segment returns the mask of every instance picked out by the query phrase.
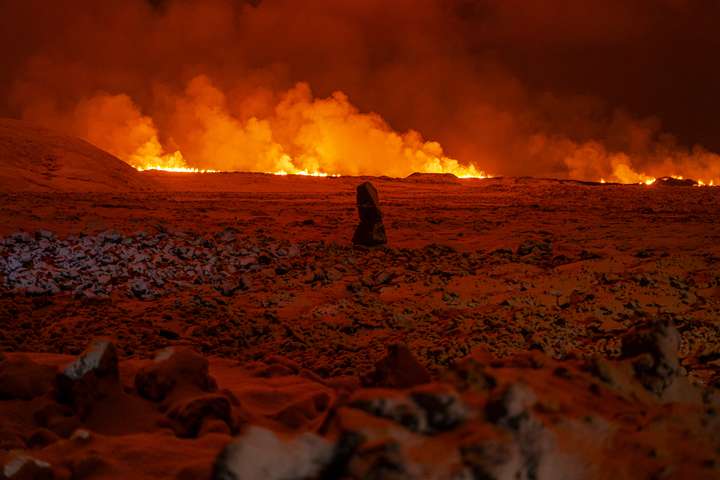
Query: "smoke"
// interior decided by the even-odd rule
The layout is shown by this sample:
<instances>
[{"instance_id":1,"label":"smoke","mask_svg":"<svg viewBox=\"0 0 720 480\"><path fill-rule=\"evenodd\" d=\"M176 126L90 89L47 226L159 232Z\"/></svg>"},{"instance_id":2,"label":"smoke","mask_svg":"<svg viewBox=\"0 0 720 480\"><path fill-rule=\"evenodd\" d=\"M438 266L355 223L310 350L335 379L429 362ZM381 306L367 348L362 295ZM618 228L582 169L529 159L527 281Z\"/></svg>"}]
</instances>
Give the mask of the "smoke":
<instances>
[{"instance_id":1,"label":"smoke","mask_svg":"<svg viewBox=\"0 0 720 480\"><path fill-rule=\"evenodd\" d=\"M188 166L200 169L338 173L404 176L414 171L450 171L460 174L531 175L632 182L669 174L720 181L720 158L711 150L720 146L716 136L718 99L712 79L720 68L697 52L720 44L710 19L719 8L703 0L570 1L430 0L315 0L299 4L290 0L241 1L225 0L75 0L68 6L36 0L17 2L0 0L0 94L0 114L25 118L85 138L135 166Z\"/></svg>"}]
</instances>

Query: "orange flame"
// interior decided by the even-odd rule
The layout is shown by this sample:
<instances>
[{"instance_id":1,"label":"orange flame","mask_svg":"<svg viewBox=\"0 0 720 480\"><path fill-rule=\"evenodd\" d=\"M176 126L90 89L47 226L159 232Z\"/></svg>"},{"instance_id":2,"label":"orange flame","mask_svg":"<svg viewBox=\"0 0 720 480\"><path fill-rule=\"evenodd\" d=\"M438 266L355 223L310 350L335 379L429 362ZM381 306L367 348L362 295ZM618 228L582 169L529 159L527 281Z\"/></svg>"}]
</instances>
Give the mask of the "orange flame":
<instances>
[{"instance_id":1,"label":"orange flame","mask_svg":"<svg viewBox=\"0 0 720 480\"><path fill-rule=\"evenodd\" d=\"M261 172L322 177L346 175L380 175L404 177L416 172L431 173L451 173L461 178L487 178L486 173L472 164L465 165L445 155L440 143L425 140L417 131L396 132L377 114L360 112L341 91L323 99L314 98L307 84L299 84L285 93L265 110L262 117L233 110L226 95L212 84L208 77L200 76L190 82L184 94L173 98L175 111L164 117L162 144L160 131L152 117L143 114L128 95L99 95L84 102L74 113L83 121L80 129L88 140L122 159L140 171L200 172L235 171Z\"/></svg>"}]
</instances>

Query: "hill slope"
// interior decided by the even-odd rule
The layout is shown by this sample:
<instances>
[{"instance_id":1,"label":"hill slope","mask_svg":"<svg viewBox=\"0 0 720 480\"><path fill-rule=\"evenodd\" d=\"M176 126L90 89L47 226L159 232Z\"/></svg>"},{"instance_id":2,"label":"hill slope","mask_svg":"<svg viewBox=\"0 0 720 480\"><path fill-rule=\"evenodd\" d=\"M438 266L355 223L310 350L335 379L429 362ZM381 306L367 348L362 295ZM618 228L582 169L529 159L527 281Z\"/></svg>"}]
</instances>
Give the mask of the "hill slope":
<instances>
[{"instance_id":1,"label":"hill slope","mask_svg":"<svg viewBox=\"0 0 720 480\"><path fill-rule=\"evenodd\" d=\"M131 167L112 155L78 138L63 135L29 123L8 119L0 119L0 191L83 191L88 192L130 190L143 190L149 182Z\"/></svg>"}]
</instances>

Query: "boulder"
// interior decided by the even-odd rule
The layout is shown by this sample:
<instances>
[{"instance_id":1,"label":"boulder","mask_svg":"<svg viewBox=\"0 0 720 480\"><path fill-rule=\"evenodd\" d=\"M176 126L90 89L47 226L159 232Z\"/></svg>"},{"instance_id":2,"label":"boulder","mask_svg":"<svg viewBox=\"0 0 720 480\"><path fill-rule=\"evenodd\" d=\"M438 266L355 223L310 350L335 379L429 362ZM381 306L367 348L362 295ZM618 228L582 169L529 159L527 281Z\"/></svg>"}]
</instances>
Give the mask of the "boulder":
<instances>
[{"instance_id":1,"label":"boulder","mask_svg":"<svg viewBox=\"0 0 720 480\"><path fill-rule=\"evenodd\" d=\"M357 205L360 222L355 231L353 238L353 244L370 247L383 245L387 243L387 239L383 222L383 217L379 205L379 199L377 191L373 184L369 182L365 182L357 187Z\"/></svg>"},{"instance_id":2,"label":"boulder","mask_svg":"<svg viewBox=\"0 0 720 480\"><path fill-rule=\"evenodd\" d=\"M192 438L197 437L206 421L215 420L219 420L225 423L229 429L233 428L231 403L227 397L219 394L209 394L181 400L173 405L168 412L168 416L174 423L174 428L177 436L185 438Z\"/></svg>"},{"instance_id":3,"label":"boulder","mask_svg":"<svg viewBox=\"0 0 720 480\"><path fill-rule=\"evenodd\" d=\"M52 467L49 463L33 457L27 453L20 451L12 453L3 465L2 473L4 478L8 480L50 480L54 478Z\"/></svg>"},{"instance_id":4,"label":"boulder","mask_svg":"<svg viewBox=\"0 0 720 480\"><path fill-rule=\"evenodd\" d=\"M433 434L451 430L463 422L468 414L468 410L458 394L451 386L443 384L428 384L405 391L374 389L368 389L360 390L353 395L349 401L349 406L366 412L378 417L390 419L398 423L413 432L424 434Z\"/></svg>"},{"instance_id":5,"label":"boulder","mask_svg":"<svg viewBox=\"0 0 720 480\"><path fill-rule=\"evenodd\" d=\"M121 390L119 379L118 357L116 349L113 343L107 340L94 340L90 345L77 359L66 366L61 373L57 375L57 388L58 400L62 403L67 403L72 405L81 417L85 417L89 413L93 403Z\"/></svg>"},{"instance_id":6,"label":"boulder","mask_svg":"<svg viewBox=\"0 0 720 480\"><path fill-rule=\"evenodd\" d=\"M216 459L212 476L212 480L253 480L257 479L274 480L302 480L319 478L333 459L335 448L333 443L315 434L309 432L294 436L285 436L263 428L254 426L249 428L240 436L226 447Z\"/></svg>"},{"instance_id":7,"label":"boulder","mask_svg":"<svg viewBox=\"0 0 720 480\"><path fill-rule=\"evenodd\" d=\"M678 375L680 367L678 352L680 344L680 335L675 327L669 322L660 321L651 325L634 329L622 338L621 357L631 362L637 380L649 391L660 397Z\"/></svg>"},{"instance_id":8,"label":"boulder","mask_svg":"<svg viewBox=\"0 0 720 480\"><path fill-rule=\"evenodd\" d=\"M135 376L135 386L138 393L145 398L154 401L163 401L175 388L180 388L203 392L212 392L218 389L215 381L209 374L209 363L206 359L189 348L179 347L171 347L158 352L152 364L143 368Z\"/></svg>"}]
</instances>

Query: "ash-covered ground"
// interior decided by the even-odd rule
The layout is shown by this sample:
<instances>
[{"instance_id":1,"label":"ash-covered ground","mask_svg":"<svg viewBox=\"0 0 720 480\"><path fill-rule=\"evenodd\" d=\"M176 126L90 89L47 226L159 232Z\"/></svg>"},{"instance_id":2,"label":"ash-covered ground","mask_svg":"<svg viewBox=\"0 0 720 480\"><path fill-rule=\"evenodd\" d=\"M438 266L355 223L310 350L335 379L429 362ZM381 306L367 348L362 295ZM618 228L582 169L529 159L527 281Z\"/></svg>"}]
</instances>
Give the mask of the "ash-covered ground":
<instances>
[{"instance_id":1,"label":"ash-covered ground","mask_svg":"<svg viewBox=\"0 0 720 480\"><path fill-rule=\"evenodd\" d=\"M711 188L592 185L533 179L459 180L429 176L407 180L371 179L379 190L389 244L372 250L350 244L357 219L355 188L360 178L325 179L232 174L182 176L149 174L154 190L122 194L88 193L9 193L0 195L0 350L6 353L0 367L1 446L6 462L61 477L208 478L222 478L717 478L720 452L716 392L720 379L719 192ZM70 370L62 366L100 337L110 339ZM171 461L180 451L193 453L193 461ZM156 448L154 460L138 452Z\"/></svg>"}]
</instances>

